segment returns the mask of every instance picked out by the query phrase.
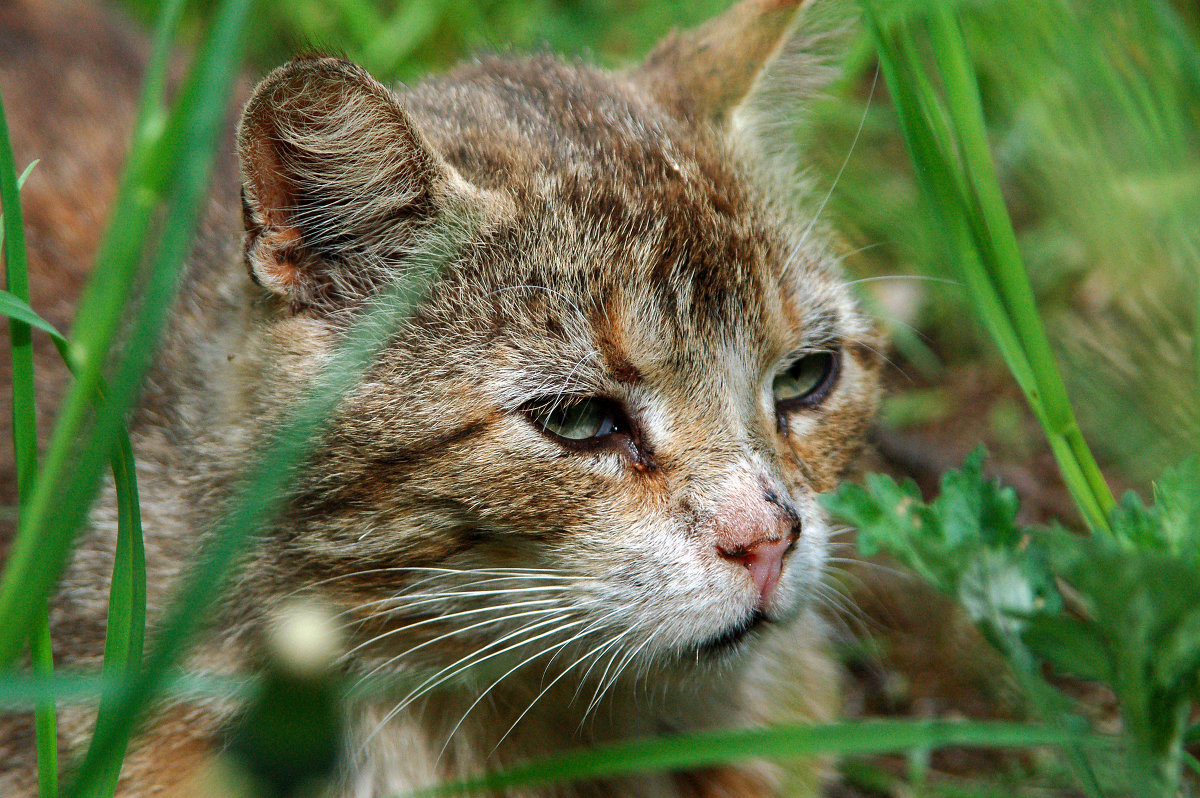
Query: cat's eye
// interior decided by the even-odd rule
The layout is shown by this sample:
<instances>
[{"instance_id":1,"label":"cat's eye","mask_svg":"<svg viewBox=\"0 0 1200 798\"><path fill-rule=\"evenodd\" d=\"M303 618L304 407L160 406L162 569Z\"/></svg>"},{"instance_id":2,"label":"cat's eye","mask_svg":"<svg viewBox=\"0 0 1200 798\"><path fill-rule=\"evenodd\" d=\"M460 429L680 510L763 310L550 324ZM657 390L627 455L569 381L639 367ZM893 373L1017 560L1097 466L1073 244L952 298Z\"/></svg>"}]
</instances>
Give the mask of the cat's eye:
<instances>
[{"instance_id":1,"label":"cat's eye","mask_svg":"<svg viewBox=\"0 0 1200 798\"><path fill-rule=\"evenodd\" d=\"M525 409L532 422L544 433L573 448L587 447L598 444L613 436L629 432L629 425L623 412L616 402L602 397L554 397L529 403Z\"/></svg>"},{"instance_id":2,"label":"cat's eye","mask_svg":"<svg viewBox=\"0 0 1200 798\"><path fill-rule=\"evenodd\" d=\"M815 407L827 397L836 381L840 363L840 358L838 352L816 352L802 356L775 377L773 384L773 393L778 413L784 413L799 409Z\"/></svg>"}]
</instances>

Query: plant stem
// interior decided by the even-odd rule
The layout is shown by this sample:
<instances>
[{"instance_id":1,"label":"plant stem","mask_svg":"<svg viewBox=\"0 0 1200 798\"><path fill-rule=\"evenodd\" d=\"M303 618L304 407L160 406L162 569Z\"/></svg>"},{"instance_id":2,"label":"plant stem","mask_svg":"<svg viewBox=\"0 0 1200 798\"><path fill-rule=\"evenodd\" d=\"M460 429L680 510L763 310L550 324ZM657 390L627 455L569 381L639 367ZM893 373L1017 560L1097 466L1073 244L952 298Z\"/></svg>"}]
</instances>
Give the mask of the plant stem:
<instances>
[{"instance_id":1,"label":"plant stem","mask_svg":"<svg viewBox=\"0 0 1200 798\"><path fill-rule=\"evenodd\" d=\"M12 434L17 476L18 502L18 518L22 519L32 496L37 475L37 428L32 339L32 330L27 323L9 318L12 366ZM0 193L6 236L3 247L7 291L22 301L29 301L27 258L18 183L3 101L0 97ZM39 703L35 710L35 734L40 798L55 798L58 794L57 719L54 701ZM38 675L53 675L53 657L46 601L40 600L34 607L29 643L33 668Z\"/></svg>"}]
</instances>

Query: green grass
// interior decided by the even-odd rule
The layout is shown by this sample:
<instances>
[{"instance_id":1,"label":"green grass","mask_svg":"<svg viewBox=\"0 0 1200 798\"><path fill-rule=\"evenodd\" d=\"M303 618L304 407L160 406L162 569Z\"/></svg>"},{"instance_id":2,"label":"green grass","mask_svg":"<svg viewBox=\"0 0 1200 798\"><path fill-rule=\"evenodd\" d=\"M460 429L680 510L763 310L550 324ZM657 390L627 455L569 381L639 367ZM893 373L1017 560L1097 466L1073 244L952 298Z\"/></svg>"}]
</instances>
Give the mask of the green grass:
<instances>
[{"instance_id":1,"label":"green grass","mask_svg":"<svg viewBox=\"0 0 1200 798\"><path fill-rule=\"evenodd\" d=\"M26 304L24 239L7 135L0 143L0 182L6 222L5 260L10 292L3 298L14 329L14 429L22 485L18 527L0 582L0 662L11 667L32 638L38 671L44 673L49 656L45 606L89 507L105 462L111 462L118 505L118 535L104 655L105 673L159 674L140 668L145 625L145 573L133 456L123 422L149 359L195 225L198 208L206 193L209 164L238 60L237 54L248 3L226 3L171 114L164 111L162 94L170 44L184 4L175 1L164 9L127 168L93 275L77 315L76 332L70 343L35 317ZM36 439L31 367L20 367L21 352L29 347L30 323L52 335L75 378L50 442L45 463L33 479ZM102 699L93 744L66 795L112 795L133 725L127 697L132 689L123 683ZM42 702L38 714L39 772L44 796L58 794L51 704ZM134 323L123 329L127 336L123 354L112 367L115 376L107 385L102 374L110 364L110 351L136 290L141 298ZM138 282L140 266L150 262L148 277Z\"/></svg>"},{"instance_id":2,"label":"green grass","mask_svg":"<svg viewBox=\"0 0 1200 798\"><path fill-rule=\"evenodd\" d=\"M959 13L942 3L898 10L863 0L863 7L930 217L943 237L975 313L1001 353L1045 435L1077 508L1094 533L1092 538L1015 526L1016 497L983 481L977 455L959 472L945 475L938 500L924 505L915 487L872 475L866 490L848 485L826 500L831 512L860 527L860 546L867 552L886 549L929 583L956 600L1009 661L1037 713L1064 726L1080 723L1069 698L1043 679L1046 666L1108 685L1121 704L1127 782L1138 795L1176 795L1189 760L1182 743L1200 679L1200 651L1190 644L1193 624L1200 623L1195 547L1200 540L1200 460L1196 456L1170 467L1154 485L1155 504L1147 508L1132 494L1118 507L1076 420L1043 325L1015 232L997 181L979 91ZM1181 144L1184 132L1155 125L1155 101L1176 101L1171 85L1155 87L1153 80L1124 86L1115 70L1102 68L1095 79L1118 103L1138 142ZM1093 797L1124 788L1105 782L1082 749L1067 748L1080 788ZM1144 3L1140 10L1153 15L1177 44L1177 20L1164 4ZM1084 27L1060 27L1083 41ZM1039 11L1057 8L1071 14L1065 4L1047 3Z\"/></svg>"},{"instance_id":3,"label":"green grass","mask_svg":"<svg viewBox=\"0 0 1200 798\"><path fill-rule=\"evenodd\" d=\"M897 25L893 31L885 30L874 5L867 2L864 9L901 122L907 144L930 209L951 250L950 256L984 327L988 330L1047 436L1064 479L1090 527L1104 529L1115 502L1082 435L1040 319L1014 231L999 189L985 131L977 81L971 66L957 17L944 6L930 12L920 25ZM925 28L936 68L926 70L914 36ZM938 92L932 80L939 79L945 94Z\"/></svg>"},{"instance_id":4,"label":"green grass","mask_svg":"<svg viewBox=\"0 0 1200 798\"><path fill-rule=\"evenodd\" d=\"M1106 745L1103 739L1033 725L996 722L913 721L905 720L812 725L693 734L609 745L570 753L476 778L450 783L409 794L413 798L468 794L483 794L512 787L556 783L651 770L677 770L740 762L755 758L784 759L830 753L849 755L935 749L947 746L1003 747L1061 746L1079 743Z\"/></svg>"},{"instance_id":5,"label":"green grass","mask_svg":"<svg viewBox=\"0 0 1200 798\"><path fill-rule=\"evenodd\" d=\"M27 322L9 317L12 366L12 424L14 457L16 465L19 513L24 513L28 507L37 473L37 428L32 337L32 328ZM5 114L0 103L0 201L4 210L4 228L9 231L8 240L4 242L6 290L15 300L27 302L29 298L28 274L23 222L18 192L34 165L30 165L18 179L16 174ZM35 729L40 798L55 798L58 794L57 718L53 701L39 703L35 708ZM47 605L45 600L34 604L29 644L34 672L44 675L52 675L54 666Z\"/></svg>"},{"instance_id":6,"label":"green grass","mask_svg":"<svg viewBox=\"0 0 1200 798\"><path fill-rule=\"evenodd\" d=\"M1120 793L1096 765L1096 751L1128 748L1127 776L1147 794L1171 794L1190 760L1181 747L1200 663L1190 644L1197 621L1174 592L1153 592L1154 573L1171 572L1200 584L1189 542L1195 526L1185 479L1167 475L1154 505L1114 500L1083 433L1102 440L1110 461L1137 473L1178 460L1200 442L1200 422L1166 443L1152 418L1163 397L1195 394L1200 381L1199 207L1200 21L1156 0L1115 4L1037 0L1028 4L863 3L867 25L849 53L839 98L818 107L808 136L834 134L808 148L828 186L865 111L863 142L834 192L830 210L854 243L872 247L851 263L888 271L917 263L927 276L954 279L925 285L922 331L941 335L932 351L914 334L897 344L923 374L938 374L940 364L989 356L982 338L953 315L964 296L1023 392L1092 538L1072 538L1014 526L1008 493L953 474L939 506L877 481L847 509L878 543L965 605L1008 657L1047 725L972 722L856 722L637 741L530 763L428 792L447 795L654 769L716 764L758 757L927 750L948 745L1053 746L1089 795ZM161 7L131 152L94 270L68 339L29 308L18 179L0 109L0 181L6 285L0 309L10 320L13 371L14 453L19 479L18 532L0 578L0 703L35 708L41 796L59 795L55 702L99 700L100 716L85 758L66 767L63 795L112 796L129 741L153 701L164 694L248 696L248 682L178 675L190 642L250 538L275 513L290 467L302 462L333 405L369 365L382 340L414 305L441 261L428 260L363 318L328 372L259 459L165 611L145 655L145 570L133 454L123 425L156 345L203 202L213 151L247 38L260 65L286 56L266 40L328 42L388 78L411 78L474 47L545 42L574 54L595 47L599 60L612 64L646 49L672 22L692 25L726 3L603 2L465 3L455 7L417 1L392 7L363 0L283 4L253 13L248 0L222 0L191 8L173 0ZM114 474L119 524L102 674L54 673L45 608L97 492L106 464ZM1149 396L1094 367L1096 354L1063 346L1055 335L1091 318L1078 310L1075 292L1094 279L1119 297L1160 298L1165 326L1117 325L1102 349L1136 360L1182 328L1187 360L1176 369L1145 364L1156 390ZM30 341L34 334L50 335L76 377L40 464L38 458ZM1123 707L1126 734L1119 740L1092 733L1040 677L1047 666L1111 684ZM1025 631L1014 633L1013 611L982 613L960 574L982 561L1017 570L1049 604L1021 610ZM194 40L197 55L172 104L163 94L171 46L180 35ZM862 107L877 59L889 93ZM954 401L925 394L922 413L942 413ZM1129 440L1156 441L1153 457L1138 459ZM916 755L910 781L933 781ZM917 516L907 516L878 498L903 499ZM1149 607L1144 618L1121 615L1123 606ZM898 166L905 151L916 168L907 174ZM929 535L934 522L948 532L942 542ZM1067 395L1075 387L1082 427ZM1066 601L1050 586L1072 584ZM32 675L17 666L32 651ZM1107 12L1128 24L1104 27ZM1104 589L1123 601L1101 602Z\"/></svg>"}]
</instances>

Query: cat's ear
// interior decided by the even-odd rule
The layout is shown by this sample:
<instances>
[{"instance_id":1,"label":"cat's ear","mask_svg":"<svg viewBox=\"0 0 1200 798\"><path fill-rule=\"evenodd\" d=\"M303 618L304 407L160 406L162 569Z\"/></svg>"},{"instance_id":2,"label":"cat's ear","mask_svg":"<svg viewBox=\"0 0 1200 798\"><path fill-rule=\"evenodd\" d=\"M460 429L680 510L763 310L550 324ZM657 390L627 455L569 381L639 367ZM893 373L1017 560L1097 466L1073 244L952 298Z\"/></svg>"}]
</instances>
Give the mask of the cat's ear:
<instances>
[{"instance_id":1,"label":"cat's ear","mask_svg":"<svg viewBox=\"0 0 1200 798\"><path fill-rule=\"evenodd\" d=\"M662 103L684 118L725 127L738 125L738 116L747 106L786 103L788 111L794 112L798 104L826 86L832 73L824 57L828 49L828 22L824 20L813 26L813 19L829 12L811 8L831 5L813 0L740 0L724 13L694 30L672 33L655 48L633 75Z\"/></svg>"},{"instance_id":2,"label":"cat's ear","mask_svg":"<svg viewBox=\"0 0 1200 798\"><path fill-rule=\"evenodd\" d=\"M262 81L247 104L238 131L247 263L254 280L296 308L332 309L361 298L396 277L416 235L441 215L479 198L476 193L425 141L392 92L355 64L332 58L303 56L275 70Z\"/></svg>"}]
</instances>

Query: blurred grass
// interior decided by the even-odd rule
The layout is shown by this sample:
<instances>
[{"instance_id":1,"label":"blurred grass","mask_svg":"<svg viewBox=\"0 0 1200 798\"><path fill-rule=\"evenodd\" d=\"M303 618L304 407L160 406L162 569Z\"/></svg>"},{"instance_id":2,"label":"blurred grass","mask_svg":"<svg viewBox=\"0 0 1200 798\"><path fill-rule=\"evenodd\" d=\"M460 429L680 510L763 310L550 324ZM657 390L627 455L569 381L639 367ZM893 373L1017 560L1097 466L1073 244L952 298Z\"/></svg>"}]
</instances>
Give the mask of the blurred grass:
<instances>
[{"instance_id":1,"label":"blurred grass","mask_svg":"<svg viewBox=\"0 0 1200 798\"><path fill-rule=\"evenodd\" d=\"M162 676L140 666L145 629L145 575L135 472L124 420L155 346L207 188L209 166L239 60L238 51L248 3L226 2L173 109L167 111L162 94L169 50L183 4L176 1L165 8L148 74L131 152L96 265L78 313L74 337L68 342L28 308L20 204L7 134L0 143L0 187L6 220L5 263L11 292L3 294L5 313L11 318L14 367L14 428L20 477L18 528L0 579L0 663L9 671L31 639L37 674L48 676L50 657L45 607L96 492L102 464L111 459L117 496L118 534L104 655L105 674L129 676L103 695L91 747L72 779L67 795L112 796L134 724L127 702L138 681ZM32 326L50 335L76 378L61 410L43 467L36 470L37 436L29 344ZM37 732L40 793L45 796L58 795L53 702L38 702ZM120 358L112 351L119 335L124 339ZM149 703L140 695L139 710Z\"/></svg>"},{"instance_id":2,"label":"blurred grass","mask_svg":"<svg viewBox=\"0 0 1200 798\"><path fill-rule=\"evenodd\" d=\"M1020 252L1027 263L1039 309L1077 405L1085 435L1096 444L1103 462L1139 482L1156 476L1163 466L1200 447L1200 394L1195 356L1200 290L1200 230L1195 223L1200 199L1200 94L1196 92L1198 15L1194 4L1159 1L1032 0L1024 3L978 2L948 4L961 7L966 40L981 87L982 108L1004 200L1013 213ZM848 261L853 273L952 277L957 269L933 236L897 135L897 116L889 97L881 95L869 110L858 149L830 203L837 227L860 252ZM926 281L880 283L883 307L901 305L900 318L928 336L945 366L995 360L963 309L961 286ZM849 80L850 90L822 104L815 126L803 135L820 174L829 175L840 165L847 127L862 110L872 66L866 61ZM895 10L922 2L893 4Z\"/></svg>"},{"instance_id":3,"label":"blurred grass","mask_svg":"<svg viewBox=\"0 0 1200 798\"><path fill-rule=\"evenodd\" d=\"M1108 744L1102 738L1034 725L1000 722L912 721L880 720L872 721L696 733L645 740L636 740L573 751L498 772L413 792L393 798L417 798L469 794L492 794L506 788L554 783L648 771L674 771L737 762L758 757L785 759L827 753L848 755L934 749L949 746L976 746L994 748L1087 744L1100 747Z\"/></svg>"},{"instance_id":4,"label":"blurred grass","mask_svg":"<svg viewBox=\"0 0 1200 798\"><path fill-rule=\"evenodd\" d=\"M984 128L977 79L968 58L958 16L944 7L928 13L923 24L886 26L885 13L869 2L863 2L864 10L901 122L909 152L916 165L926 205L947 247L946 260L954 264L984 328L989 332L1047 436L1063 478L1090 527L1106 530L1114 499L1082 435L1046 335L998 183ZM933 67L926 68L916 38L923 27L931 43Z\"/></svg>"},{"instance_id":5,"label":"blurred grass","mask_svg":"<svg viewBox=\"0 0 1200 798\"><path fill-rule=\"evenodd\" d=\"M12 369L11 404L14 456L16 467L19 516L27 509L37 475L37 424L32 333L31 324L10 316L9 322ZM4 224L0 229L0 244L3 248L6 291L18 302L28 302L29 292L25 234L19 191L35 164L31 164L17 177L4 106L0 100L0 203ZM35 706L35 737L37 752L39 798L58 798L57 714L54 701L44 701ZM36 603L29 643L33 670L40 675L53 675L54 665L47 601ZM2 239L4 231L8 232L7 240Z\"/></svg>"},{"instance_id":6,"label":"blurred grass","mask_svg":"<svg viewBox=\"0 0 1200 798\"><path fill-rule=\"evenodd\" d=\"M619 65L649 49L670 27L696 25L729 6L728 0L462 0L416 0L408 3L385 0L297 0L288 3L264 4L251 27L250 58L263 70L310 48L342 53L360 63L381 79L411 81L433 70L445 68L467 55L482 51L503 51L539 48L574 56L589 55L610 66ZM155 18L159 4L154 0L124 0L135 16L146 22ZM210 13L215 0L202 0L191 5L191 26L198 30Z\"/></svg>"}]
</instances>

